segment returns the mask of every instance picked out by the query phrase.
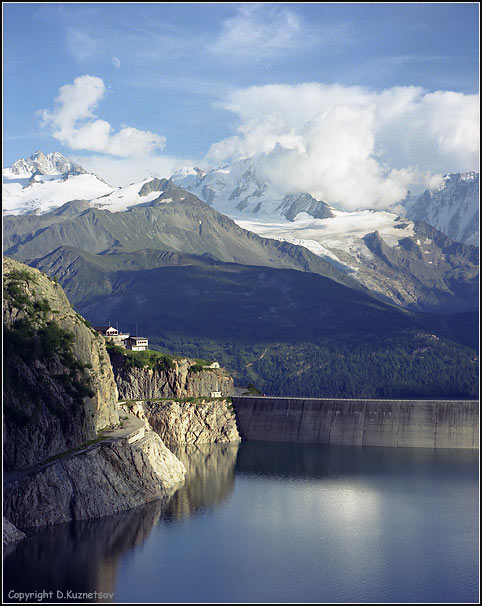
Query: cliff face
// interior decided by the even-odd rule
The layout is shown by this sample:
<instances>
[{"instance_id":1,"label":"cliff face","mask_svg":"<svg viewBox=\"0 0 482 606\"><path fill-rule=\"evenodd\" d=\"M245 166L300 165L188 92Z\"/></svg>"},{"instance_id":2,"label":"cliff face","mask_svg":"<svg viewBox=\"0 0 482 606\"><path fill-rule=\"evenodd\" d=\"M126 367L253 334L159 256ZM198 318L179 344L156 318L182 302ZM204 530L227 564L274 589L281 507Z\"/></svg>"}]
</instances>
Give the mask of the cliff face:
<instances>
[{"instance_id":1,"label":"cliff face","mask_svg":"<svg viewBox=\"0 0 482 606\"><path fill-rule=\"evenodd\" d=\"M127 368L126 357L119 353L110 353L111 361L120 400L144 400L155 398L209 397L212 392L221 392L222 396L226 397L234 394L234 386L233 379L225 370L220 368L200 369L195 360L185 358L181 359L172 359L168 366L161 360L151 368L149 367L139 368L131 366Z\"/></svg>"},{"instance_id":2,"label":"cliff face","mask_svg":"<svg viewBox=\"0 0 482 606\"><path fill-rule=\"evenodd\" d=\"M225 400L202 400L198 402L152 401L134 403L130 410L134 414L145 421L149 428L156 432L165 444L170 448L183 444L198 444L239 442L240 438L236 423L236 419L231 405Z\"/></svg>"},{"instance_id":3,"label":"cliff face","mask_svg":"<svg viewBox=\"0 0 482 606\"><path fill-rule=\"evenodd\" d=\"M23 532L19 531L10 521L3 517L3 545L5 546L18 541L22 539L26 536Z\"/></svg>"},{"instance_id":4,"label":"cliff face","mask_svg":"<svg viewBox=\"0 0 482 606\"><path fill-rule=\"evenodd\" d=\"M49 465L36 472L22 476L6 485L4 492L4 514L16 527L23 528L100 517L120 512L157 499L170 496L183 480L185 471L184 465L170 452L156 435L152 432L141 441L131 444L125 439L101 444L81 454Z\"/></svg>"},{"instance_id":5,"label":"cliff face","mask_svg":"<svg viewBox=\"0 0 482 606\"><path fill-rule=\"evenodd\" d=\"M6 470L30 467L54 455L76 447L96 437L99 429L119 422L116 406L117 389L104 342L72 308L61 287L41 272L8 258L3 259L4 284L3 312L4 328L4 465Z\"/></svg>"}]
</instances>

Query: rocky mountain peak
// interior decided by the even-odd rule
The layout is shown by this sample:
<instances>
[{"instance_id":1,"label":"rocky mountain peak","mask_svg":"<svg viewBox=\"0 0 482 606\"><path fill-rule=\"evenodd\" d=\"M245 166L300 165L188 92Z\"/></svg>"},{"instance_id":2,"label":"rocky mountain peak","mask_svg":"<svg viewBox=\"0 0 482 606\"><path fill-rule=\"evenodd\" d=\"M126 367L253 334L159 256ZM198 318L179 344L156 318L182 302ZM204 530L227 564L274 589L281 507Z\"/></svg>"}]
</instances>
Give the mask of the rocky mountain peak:
<instances>
[{"instance_id":1,"label":"rocky mountain peak","mask_svg":"<svg viewBox=\"0 0 482 606\"><path fill-rule=\"evenodd\" d=\"M443 182L437 189L427 190L419 196L410 196L405 199L406 216L413 221L424 221L446 234L456 241L474 245L478 245L479 215L479 174L475 172L451 173L444 176Z\"/></svg>"},{"instance_id":2,"label":"rocky mountain peak","mask_svg":"<svg viewBox=\"0 0 482 606\"><path fill-rule=\"evenodd\" d=\"M78 174L84 174L87 172L79 165L67 159L60 152L51 152L46 154L41 151L37 151L26 159L18 159L10 168L10 172L14 175L25 177L31 177L35 175L55 175Z\"/></svg>"}]
</instances>

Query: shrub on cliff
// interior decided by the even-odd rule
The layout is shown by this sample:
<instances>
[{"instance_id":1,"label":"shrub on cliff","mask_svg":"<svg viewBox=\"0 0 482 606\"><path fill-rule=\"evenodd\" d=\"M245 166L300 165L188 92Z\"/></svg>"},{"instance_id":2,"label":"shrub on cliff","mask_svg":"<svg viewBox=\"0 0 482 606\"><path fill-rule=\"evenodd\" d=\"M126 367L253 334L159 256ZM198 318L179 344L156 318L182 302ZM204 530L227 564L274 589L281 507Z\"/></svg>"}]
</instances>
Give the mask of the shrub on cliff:
<instances>
[{"instance_id":1,"label":"shrub on cliff","mask_svg":"<svg viewBox=\"0 0 482 606\"><path fill-rule=\"evenodd\" d=\"M150 350L140 351L125 351L121 352L125 355L123 365L126 370L133 368L148 368L155 369L162 371L166 371L173 368L173 358L168 355L162 354L158 352Z\"/></svg>"},{"instance_id":2,"label":"shrub on cliff","mask_svg":"<svg viewBox=\"0 0 482 606\"><path fill-rule=\"evenodd\" d=\"M4 294L3 305L3 335L4 357L3 375L4 435L4 464L6 469L29 467L49 457L95 437L97 430L118 419L115 403L117 396L113 374L108 375L108 359L105 350L72 309L60 286L41 273L4 256L3 263Z\"/></svg>"}]
</instances>

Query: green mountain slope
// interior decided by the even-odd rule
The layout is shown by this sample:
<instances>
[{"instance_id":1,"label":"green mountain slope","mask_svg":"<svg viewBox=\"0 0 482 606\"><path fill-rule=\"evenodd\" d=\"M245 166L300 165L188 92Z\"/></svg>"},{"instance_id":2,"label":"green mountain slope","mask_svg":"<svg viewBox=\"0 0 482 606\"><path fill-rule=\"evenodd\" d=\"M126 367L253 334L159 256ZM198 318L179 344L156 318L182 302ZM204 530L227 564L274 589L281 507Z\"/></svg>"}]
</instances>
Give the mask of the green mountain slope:
<instances>
[{"instance_id":1,"label":"green mountain slope","mask_svg":"<svg viewBox=\"0 0 482 606\"><path fill-rule=\"evenodd\" d=\"M117 322L123 330L140 332L161 349L218 360L234 374L238 382L254 381L259 387L274 394L344 396L452 396L475 397L477 390L477 363L474 349L462 346L471 337L463 332L468 316L458 318L458 327L446 316L411 313L377 301L365 294L318 275L304 272L222 262L206 257L151 250L117 254L94 255L63 246L33 265L59 279L74 306L93 323Z\"/></svg>"},{"instance_id":2,"label":"green mountain slope","mask_svg":"<svg viewBox=\"0 0 482 606\"><path fill-rule=\"evenodd\" d=\"M158 199L145 205L138 205L127 211L113 213L109 211L90 207L85 210L83 202L69 203L53 212L42 215L26 215L5 217L4 241L4 253L22 261L43 257L60 246L71 246L94 253L109 252L130 252L146 248L167 250L199 255L207 254L222 261L253 265L294 269L320 274L356 288L363 289L343 271L338 271L334 266L300 246L261 237L238 226L229 218L219 213L191 194L163 179L163 191Z\"/></svg>"}]
</instances>

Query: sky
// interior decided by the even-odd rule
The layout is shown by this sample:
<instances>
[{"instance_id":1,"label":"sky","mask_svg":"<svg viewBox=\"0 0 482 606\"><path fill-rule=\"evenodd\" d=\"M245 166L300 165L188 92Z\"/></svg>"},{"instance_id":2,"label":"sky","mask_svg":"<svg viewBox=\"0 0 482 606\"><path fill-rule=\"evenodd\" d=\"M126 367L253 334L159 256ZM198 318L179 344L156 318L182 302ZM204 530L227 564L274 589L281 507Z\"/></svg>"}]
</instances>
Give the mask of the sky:
<instances>
[{"instance_id":1,"label":"sky","mask_svg":"<svg viewBox=\"0 0 482 606\"><path fill-rule=\"evenodd\" d=\"M220 166L238 158L255 157L261 174L286 190L305 191L337 202L344 208L391 207L408 192L439 183L441 173L479 170L479 3L453 3L14 3L3 3L3 139L4 167L39 150L60 152L117 186L150 176L168 177L177 168L193 164L206 168Z\"/></svg>"}]
</instances>

